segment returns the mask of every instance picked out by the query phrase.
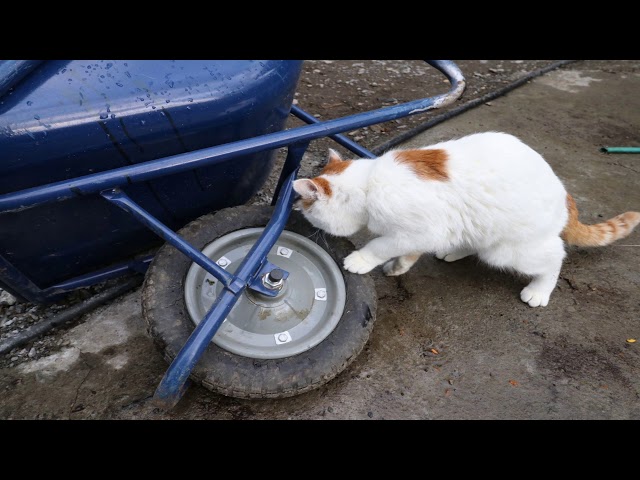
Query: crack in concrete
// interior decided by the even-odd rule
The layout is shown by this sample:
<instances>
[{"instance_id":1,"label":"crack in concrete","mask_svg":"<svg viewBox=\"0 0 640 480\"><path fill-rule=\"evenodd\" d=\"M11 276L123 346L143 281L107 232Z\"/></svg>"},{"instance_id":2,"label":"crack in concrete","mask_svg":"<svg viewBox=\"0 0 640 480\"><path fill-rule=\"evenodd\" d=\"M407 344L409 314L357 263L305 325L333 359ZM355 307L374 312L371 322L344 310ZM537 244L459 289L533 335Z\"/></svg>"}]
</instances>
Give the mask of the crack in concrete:
<instances>
[{"instance_id":1,"label":"crack in concrete","mask_svg":"<svg viewBox=\"0 0 640 480\"><path fill-rule=\"evenodd\" d=\"M578 286L574 283L574 280L567 277L561 275L559 278L567 282L567 283L570 287L572 291L578 291L580 290Z\"/></svg>"},{"instance_id":2,"label":"crack in concrete","mask_svg":"<svg viewBox=\"0 0 640 480\"><path fill-rule=\"evenodd\" d=\"M145 397L133 400L133 401L120 407L123 410L128 408L139 403L142 403L150 399L155 395L152 394Z\"/></svg>"},{"instance_id":3,"label":"crack in concrete","mask_svg":"<svg viewBox=\"0 0 640 480\"><path fill-rule=\"evenodd\" d=\"M81 387L82 387L91 373L95 368L95 366L91 366L88 362L80 357L80 358L84 365L86 365L89 369L87 373L79 384L76 390L74 399L72 403L69 408L68 419L71 419L71 415L78 412L73 411L76 405ZM84 353L76 347L72 347L77 349L81 355Z\"/></svg>"},{"instance_id":4,"label":"crack in concrete","mask_svg":"<svg viewBox=\"0 0 640 480\"><path fill-rule=\"evenodd\" d=\"M608 166L609 165L619 166L625 168L634 172L640 174L640 171L634 169L626 165L615 162L607 162Z\"/></svg>"}]
</instances>

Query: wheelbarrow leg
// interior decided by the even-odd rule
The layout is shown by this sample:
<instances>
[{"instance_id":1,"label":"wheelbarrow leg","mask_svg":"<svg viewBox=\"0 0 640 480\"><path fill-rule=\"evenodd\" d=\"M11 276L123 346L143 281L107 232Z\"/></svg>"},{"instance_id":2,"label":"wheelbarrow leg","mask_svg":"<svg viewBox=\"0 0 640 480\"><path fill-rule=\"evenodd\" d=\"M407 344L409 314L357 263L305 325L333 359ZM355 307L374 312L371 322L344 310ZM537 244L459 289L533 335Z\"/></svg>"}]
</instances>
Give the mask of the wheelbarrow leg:
<instances>
[{"instance_id":1,"label":"wheelbarrow leg","mask_svg":"<svg viewBox=\"0 0 640 480\"><path fill-rule=\"evenodd\" d=\"M173 361L156 390L153 402L163 409L169 409L176 405L186 389L186 383L192 370L233 306L247 287L254 279L254 273L260 270L260 266L265 263L267 255L279 237L286 223L293 201L293 190L292 186L301 160L308 143L289 148L287 162L293 168L282 185L281 191L278 197L274 214L262 233L245 258L238 267L235 278L240 280L242 284L239 291L233 292L224 288L212 308L198 325Z\"/></svg>"},{"instance_id":2,"label":"wheelbarrow leg","mask_svg":"<svg viewBox=\"0 0 640 480\"><path fill-rule=\"evenodd\" d=\"M187 388L189 375L231 310L246 288L256 288L260 286L256 277L264 273L264 269L273 267L266 259L267 255L284 229L293 201L293 184L303 155L308 145L308 141L290 146L285 166L288 174L281 177L274 214L259 238L238 267L235 275L231 275L185 241L140 207L119 189L111 189L100 192L104 198L120 207L160 236L221 281L225 286L209 311L195 329L170 365L154 394L153 403L162 409L170 409L178 403Z\"/></svg>"},{"instance_id":3,"label":"wheelbarrow leg","mask_svg":"<svg viewBox=\"0 0 640 480\"><path fill-rule=\"evenodd\" d=\"M188 386L187 380L192 370L215 334L242 293L235 294L225 288L214 304L212 308L198 325L178 354L162 379L156 390L152 401L154 405L165 410L171 409L178 403Z\"/></svg>"}]
</instances>

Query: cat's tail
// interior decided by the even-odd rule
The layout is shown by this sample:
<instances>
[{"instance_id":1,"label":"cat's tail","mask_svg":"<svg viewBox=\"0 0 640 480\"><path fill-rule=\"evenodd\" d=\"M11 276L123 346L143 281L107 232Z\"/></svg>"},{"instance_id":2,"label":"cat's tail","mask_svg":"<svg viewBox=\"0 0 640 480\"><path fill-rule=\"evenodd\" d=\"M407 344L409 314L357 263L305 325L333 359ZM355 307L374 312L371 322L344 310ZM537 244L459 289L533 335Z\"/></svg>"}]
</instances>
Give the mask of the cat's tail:
<instances>
[{"instance_id":1,"label":"cat's tail","mask_svg":"<svg viewBox=\"0 0 640 480\"><path fill-rule=\"evenodd\" d=\"M564 229L561 234L561 238L569 244L582 247L605 246L610 244L617 240L628 236L637 225L640 224L640 212L627 212L616 216L602 223L591 225L582 224L578 219L578 211L574 200L570 194L567 194L566 202L569 215L569 219Z\"/></svg>"}]
</instances>

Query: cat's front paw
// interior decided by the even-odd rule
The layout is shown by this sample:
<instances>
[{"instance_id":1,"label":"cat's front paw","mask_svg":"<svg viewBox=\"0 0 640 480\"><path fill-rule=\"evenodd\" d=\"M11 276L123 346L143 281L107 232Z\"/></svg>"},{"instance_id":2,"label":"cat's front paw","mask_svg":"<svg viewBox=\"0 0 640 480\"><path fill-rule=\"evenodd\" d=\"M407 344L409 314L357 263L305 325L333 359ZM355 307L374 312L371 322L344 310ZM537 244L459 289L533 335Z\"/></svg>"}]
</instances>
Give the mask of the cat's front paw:
<instances>
[{"instance_id":1,"label":"cat's front paw","mask_svg":"<svg viewBox=\"0 0 640 480\"><path fill-rule=\"evenodd\" d=\"M367 260L360 252L361 251L356 250L346 257L345 257L343 265L345 269L350 272L360 274L364 274L369 272L378 265Z\"/></svg>"},{"instance_id":2,"label":"cat's front paw","mask_svg":"<svg viewBox=\"0 0 640 480\"><path fill-rule=\"evenodd\" d=\"M522 301L529 304L532 307L545 306L549 303L550 294L542 292L527 285L521 292L520 296Z\"/></svg>"}]
</instances>

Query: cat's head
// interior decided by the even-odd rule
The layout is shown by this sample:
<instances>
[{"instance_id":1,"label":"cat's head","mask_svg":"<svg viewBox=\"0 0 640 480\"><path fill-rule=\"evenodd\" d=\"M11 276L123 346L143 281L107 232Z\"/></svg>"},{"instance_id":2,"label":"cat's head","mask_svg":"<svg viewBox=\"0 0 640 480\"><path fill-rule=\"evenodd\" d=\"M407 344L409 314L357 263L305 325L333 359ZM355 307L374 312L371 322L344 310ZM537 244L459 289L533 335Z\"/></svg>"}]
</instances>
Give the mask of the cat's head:
<instances>
[{"instance_id":1,"label":"cat's head","mask_svg":"<svg viewBox=\"0 0 640 480\"><path fill-rule=\"evenodd\" d=\"M330 149L328 162L317 177L310 179L301 179L294 181L293 188L301 197L294 204L294 210L300 210L311 224L335 236L349 236L354 234L366 225L368 218L366 207L366 195L362 185L362 179L358 177L358 170L355 165L358 161L343 160L336 151Z\"/></svg>"}]
</instances>

